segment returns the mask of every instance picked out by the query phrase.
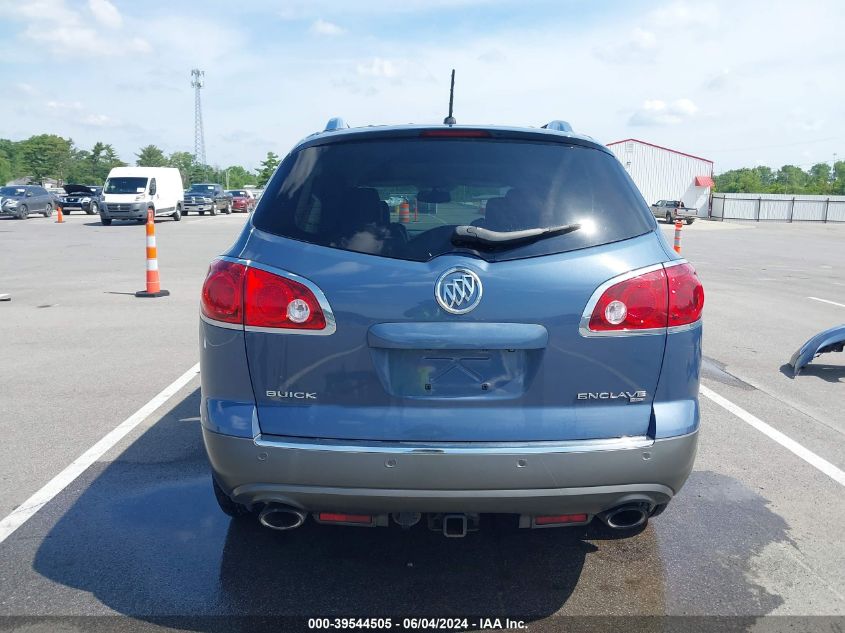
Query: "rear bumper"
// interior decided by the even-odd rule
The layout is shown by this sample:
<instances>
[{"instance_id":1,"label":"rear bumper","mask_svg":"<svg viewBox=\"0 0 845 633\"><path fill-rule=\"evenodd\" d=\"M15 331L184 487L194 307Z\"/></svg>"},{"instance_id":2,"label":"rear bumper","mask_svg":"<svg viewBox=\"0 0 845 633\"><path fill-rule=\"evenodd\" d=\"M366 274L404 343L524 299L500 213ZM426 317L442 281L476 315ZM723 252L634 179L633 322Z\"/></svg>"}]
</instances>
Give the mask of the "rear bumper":
<instances>
[{"instance_id":1,"label":"rear bumper","mask_svg":"<svg viewBox=\"0 0 845 633\"><path fill-rule=\"evenodd\" d=\"M273 501L292 505L307 511L332 510L371 513L408 511L421 512L474 512L540 514L582 512L593 515L627 502L643 502L654 505L667 503L679 491L692 469L697 447L697 432L660 440L637 438L566 444L540 443L520 445L446 445L437 448L390 443L337 443L262 436L252 439L217 434L203 427L204 441L217 482L237 502L249 506Z\"/></svg>"}]
</instances>

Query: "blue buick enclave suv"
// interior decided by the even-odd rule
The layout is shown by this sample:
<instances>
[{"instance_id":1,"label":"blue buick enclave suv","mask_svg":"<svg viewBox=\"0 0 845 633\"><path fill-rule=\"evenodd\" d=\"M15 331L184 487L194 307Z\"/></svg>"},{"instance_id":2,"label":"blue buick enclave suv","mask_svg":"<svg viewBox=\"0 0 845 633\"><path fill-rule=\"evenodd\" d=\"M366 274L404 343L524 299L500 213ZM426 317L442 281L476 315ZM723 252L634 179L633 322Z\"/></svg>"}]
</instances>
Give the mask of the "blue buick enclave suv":
<instances>
[{"instance_id":1,"label":"blue buick enclave suv","mask_svg":"<svg viewBox=\"0 0 845 633\"><path fill-rule=\"evenodd\" d=\"M612 528L633 530L664 509L693 468L699 422L698 394L704 293L694 269L667 246L647 205L611 151L559 121L538 129L425 125L349 129L332 119L326 131L304 138L281 163L235 244L211 264L201 295L202 430L213 473L214 492L223 511L235 517L256 514L263 525L280 530L299 527L310 513L317 522L373 526L426 524L450 537L478 528L486 513L511 514L522 528L584 525L597 518Z\"/></svg>"}]
</instances>

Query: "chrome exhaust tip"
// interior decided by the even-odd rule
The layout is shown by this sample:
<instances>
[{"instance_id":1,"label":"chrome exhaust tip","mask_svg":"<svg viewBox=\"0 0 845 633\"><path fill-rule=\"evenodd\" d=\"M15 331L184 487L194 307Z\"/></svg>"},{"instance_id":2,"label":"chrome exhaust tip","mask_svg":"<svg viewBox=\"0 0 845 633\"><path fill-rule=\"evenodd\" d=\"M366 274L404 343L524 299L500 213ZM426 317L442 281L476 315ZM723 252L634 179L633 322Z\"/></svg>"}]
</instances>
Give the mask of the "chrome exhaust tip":
<instances>
[{"instance_id":1,"label":"chrome exhaust tip","mask_svg":"<svg viewBox=\"0 0 845 633\"><path fill-rule=\"evenodd\" d=\"M303 511L293 507L280 504L269 504L262 509L259 515L259 522L264 526L270 529L277 530L289 530L297 528L303 524L307 515Z\"/></svg>"},{"instance_id":2,"label":"chrome exhaust tip","mask_svg":"<svg viewBox=\"0 0 845 633\"><path fill-rule=\"evenodd\" d=\"M599 518L609 527L613 529L631 529L639 527L645 524L649 517L649 508L644 504L638 504L625 504L599 514Z\"/></svg>"}]
</instances>

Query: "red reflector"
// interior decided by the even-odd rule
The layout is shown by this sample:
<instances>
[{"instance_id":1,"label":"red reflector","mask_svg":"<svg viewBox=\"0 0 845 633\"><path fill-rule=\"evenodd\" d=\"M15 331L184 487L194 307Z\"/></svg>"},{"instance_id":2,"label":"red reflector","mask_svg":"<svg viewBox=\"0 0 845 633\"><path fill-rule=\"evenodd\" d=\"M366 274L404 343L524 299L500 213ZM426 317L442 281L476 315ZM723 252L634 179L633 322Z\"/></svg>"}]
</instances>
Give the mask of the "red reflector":
<instances>
[{"instance_id":1,"label":"red reflector","mask_svg":"<svg viewBox=\"0 0 845 633\"><path fill-rule=\"evenodd\" d=\"M475 130L451 129L439 129L422 131L420 134L421 137L431 137L472 138L487 138L492 137L490 133L484 130Z\"/></svg>"},{"instance_id":2,"label":"red reflector","mask_svg":"<svg viewBox=\"0 0 845 633\"><path fill-rule=\"evenodd\" d=\"M208 273L203 285L201 297L201 310L208 318L223 322L241 324L243 320L243 281L245 269L243 265L218 259L210 265Z\"/></svg>"},{"instance_id":3,"label":"red reflector","mask_svg":"<svg viewBox=\"0 0 845 633\"><path fill-rule=\"evenodd\" d=\"M314 294L305 285L284 277L256 268L251 267L247 269L244 294L245 310L245 325L258 327L317 330L325 329L326 324L325 317Z\"/></svg>"},{"instance_id":4,"label":"red reflector","mask_svg":"<svg viewBox=\"0 0 845 633\"><path fill-rule=\"evenodd\" d=\"M617 283L605 290L595 306L590 319L589 329L593 331L618 331L665 328L668 320L668 304L666 273L662 268Z\"/></svg>"},{"instance_id":5,"label":"red reflector","mask_svg":"<svg viewBox=\"0 0 845 633\"><path fill-rule=\"evenodd\" d=\"M687 263L666 268L669 291L669 312L668 323L669 327L689 324L698 320L702 313L704 302L704 290L693 267Z\"/></svg>"},{"instance_id":6,"label":"red reflector","mask_svg":"<svg viewBox=\"0 0 845 633\"><path fill-rule=\"evenodd\" d=\"M372 516L368 515L336 513L328 513L322 512L318 514L319 520L323 522L351 523L368 524L372 523Z\"/></svg>"},{"instance_id":7,"label":"red reflector","mask_svg":"<svg viewBox=\"0 0 845 633\"><path fill-rule=\"evenodd\" d=\"M563 515L536 516L534 520L536 525L550 525L557 524L578 523L587 522L588 514L566 514Z\"/></svg>"}]
</instances>

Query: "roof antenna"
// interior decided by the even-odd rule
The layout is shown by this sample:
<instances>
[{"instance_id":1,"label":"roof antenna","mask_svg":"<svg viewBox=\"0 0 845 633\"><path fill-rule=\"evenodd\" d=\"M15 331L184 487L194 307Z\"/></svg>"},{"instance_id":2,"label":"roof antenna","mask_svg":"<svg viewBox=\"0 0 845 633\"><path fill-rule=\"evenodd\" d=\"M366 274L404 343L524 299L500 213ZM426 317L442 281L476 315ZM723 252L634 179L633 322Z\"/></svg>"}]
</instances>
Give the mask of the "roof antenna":
<instances>
[{"instance_id":1,"label":"roof antenna","mask_svg":"<svg viewBox=\"0 0 845 633\"><path fill-rule=\"evenodd\" d=\"M455 118L453 116L453 105L454 91L455 75L455 71L456 70L452 69L451 74L451 82L449 103L449 107L448 116L445 118L443 123L447 125L454 125L457 123Z\"/></svg>"}]
</instances>

